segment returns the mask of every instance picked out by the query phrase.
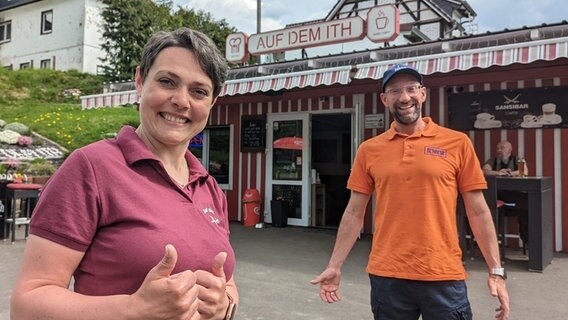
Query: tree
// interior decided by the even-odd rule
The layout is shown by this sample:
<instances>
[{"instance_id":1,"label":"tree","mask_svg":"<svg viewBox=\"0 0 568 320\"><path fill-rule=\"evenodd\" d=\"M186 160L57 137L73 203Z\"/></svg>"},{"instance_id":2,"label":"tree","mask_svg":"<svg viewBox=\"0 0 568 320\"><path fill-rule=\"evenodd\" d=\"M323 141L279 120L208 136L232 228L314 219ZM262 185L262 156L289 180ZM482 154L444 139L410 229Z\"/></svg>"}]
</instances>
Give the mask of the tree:
<instances>
[{"instance_id":1,"label":"tree","mask_svg":"<svg viewBox=\"0 0 568 320\"><path fill-rule=\"evenodd\" d=\"M106 52L106 57L102 59L104 75L107 81L125 81L134 79L135 69L138 64L145 44L152 34L160 30L170 31L183 26L204 32L213 40L222 53L225 49L225 39L230 34L236 32L235 27L230 27L225 20L215 21L210 13L206 13L202 11L187 10L180 7L174 13L173 2L169 0L101 0L106 6L102 11L103 22L103 39L102 49Z\"/></svg>"},{"instance_id":2,"label":"tree","mask_svg":"<svg viewBox=\"0 0 568 320\"><path fill-rule=\"evenodd\" d=\"M225 41L228 35L238 32L236 28L230 26L225 19L215 20L211 14L203 11L187 10L180 7L177 12L174 13L173 18L173 24L177 27L186 27L203 32L213 40L219 50L223 53L225 52Z\"/></svg>"}]
</instances>

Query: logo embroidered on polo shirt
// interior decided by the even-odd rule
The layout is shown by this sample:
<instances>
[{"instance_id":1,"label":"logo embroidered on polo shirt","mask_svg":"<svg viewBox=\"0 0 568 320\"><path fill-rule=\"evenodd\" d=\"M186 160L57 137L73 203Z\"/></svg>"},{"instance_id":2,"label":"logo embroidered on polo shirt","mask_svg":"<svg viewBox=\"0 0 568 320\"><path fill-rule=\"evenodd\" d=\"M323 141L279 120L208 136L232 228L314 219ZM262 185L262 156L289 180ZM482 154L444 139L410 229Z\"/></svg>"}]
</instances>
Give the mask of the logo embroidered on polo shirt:
<instances>
[{"instance_id":1,"label":"logo embroidered on polo shirt","mask_svg":"<svg viewBox=\"0 0 568 320\"><path fill-rule=\"evenodd\" d=\"M205 215L208 215L211 220L211 223L218 224L220 223L220 221L219 219L215 217L215 213L212 208L208 207L207 207L202 210Z\"/></svg>"},{"instance_id":2,"label":"logo embroidered on polo shirt","mask_svg":"<svg viewBox=\"0 0 568 320\"><path fill-rule=\"evenodd\" d=\"M424 149L424 153L427 155L430 155L439 157L443 157L443 158L447 157L447 150L435 147L430 147L426 146Z\"/></svg>"}]
</instances>

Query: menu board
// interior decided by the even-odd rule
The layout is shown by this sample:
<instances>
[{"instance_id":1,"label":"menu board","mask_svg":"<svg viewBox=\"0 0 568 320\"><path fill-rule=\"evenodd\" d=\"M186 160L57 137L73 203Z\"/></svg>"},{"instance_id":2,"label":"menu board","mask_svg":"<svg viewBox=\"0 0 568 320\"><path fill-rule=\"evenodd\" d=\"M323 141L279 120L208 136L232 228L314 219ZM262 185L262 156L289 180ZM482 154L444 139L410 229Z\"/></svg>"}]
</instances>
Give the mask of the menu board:
<instances>
[{"instance_id":1,"label":"menu board","mask_svg":"<svg viewBox=\"0 0 568 320\"><path fill-rule=\"evenodd\" d=\"M246 116L242 116L241 125L241 152L263 152L266 147L266 116L262 115L248 115Z\"/></svg>"}]
</instances>

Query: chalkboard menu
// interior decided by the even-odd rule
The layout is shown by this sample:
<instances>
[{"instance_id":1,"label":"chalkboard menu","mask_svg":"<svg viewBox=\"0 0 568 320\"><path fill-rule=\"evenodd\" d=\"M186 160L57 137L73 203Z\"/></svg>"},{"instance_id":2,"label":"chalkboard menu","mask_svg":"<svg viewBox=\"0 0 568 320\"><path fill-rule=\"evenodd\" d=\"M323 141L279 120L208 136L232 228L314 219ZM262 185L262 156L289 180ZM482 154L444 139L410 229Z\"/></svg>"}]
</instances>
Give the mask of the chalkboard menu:
<instances>
[{"instance_id":1,"label":"chalkboard menu","mask_svg":"<svg viewBox=\"0 0 568 320\"><path fill-rule=\"evenodd\" d=\"M265 150L266 144L266 116L260 115L249 115L245 116L242 116L241 127L241 152L261 152Z\"/></svg>"}]
</instances>

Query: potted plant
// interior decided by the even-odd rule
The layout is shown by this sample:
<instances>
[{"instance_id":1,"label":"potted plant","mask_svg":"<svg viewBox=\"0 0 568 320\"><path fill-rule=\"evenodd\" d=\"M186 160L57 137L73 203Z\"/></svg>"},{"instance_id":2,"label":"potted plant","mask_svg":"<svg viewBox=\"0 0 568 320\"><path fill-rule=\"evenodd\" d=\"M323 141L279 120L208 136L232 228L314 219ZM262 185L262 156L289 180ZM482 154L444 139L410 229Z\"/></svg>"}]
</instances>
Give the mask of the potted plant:
<instances>
[{"instance_id":1,"label":"potted plant","mask_svg":"<svg viewBox=\"0 0 568 320\"><path fill-rule=\"evenodd\" d=\"M24 173L27 174L29 179L34 183L41 184L45 184L49 178L54 174L57 169L57 165L50 161L43 158L38 158L31 160Z\"/></svg>"}]
</instances>

